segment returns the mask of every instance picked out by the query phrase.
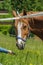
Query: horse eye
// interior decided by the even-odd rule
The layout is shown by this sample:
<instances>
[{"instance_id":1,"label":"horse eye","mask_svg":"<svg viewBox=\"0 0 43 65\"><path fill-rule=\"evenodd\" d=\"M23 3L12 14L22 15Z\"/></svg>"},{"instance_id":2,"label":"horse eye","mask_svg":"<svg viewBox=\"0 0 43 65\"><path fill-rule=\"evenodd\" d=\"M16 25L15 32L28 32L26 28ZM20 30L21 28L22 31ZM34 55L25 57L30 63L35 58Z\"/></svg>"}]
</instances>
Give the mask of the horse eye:
<instances>
[{"instance_id":1,"label":"horse eye","mask_svg":"<svg viewBox=\"0 0 43 65\"><path fill-rule=\"evenodd\" d=\"M27 26L23 26L24 30Z\"/></svg>"}]
</instances>

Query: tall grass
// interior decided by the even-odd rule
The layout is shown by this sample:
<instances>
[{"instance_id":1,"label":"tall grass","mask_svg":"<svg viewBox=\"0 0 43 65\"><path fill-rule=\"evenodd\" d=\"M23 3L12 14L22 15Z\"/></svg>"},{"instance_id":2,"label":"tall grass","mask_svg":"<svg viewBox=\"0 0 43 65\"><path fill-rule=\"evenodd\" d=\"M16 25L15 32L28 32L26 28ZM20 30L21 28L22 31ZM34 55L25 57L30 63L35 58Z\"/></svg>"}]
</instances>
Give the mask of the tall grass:
<instances>
[{"instance_id":1,"label":"tall grass","mask_svg":"<svg viewBox=\"0 0 43 65\"><path fill-rule=\"evenodd\" d=\"M11 37L7 35L6 36L1 33L0 34L0 46L7 49L10 49L16 53L17 54L13 56L13 55L2 53L0 53L0 63L2 63L4 65L43 65L43 42L42 41L38 39L39 40L32 38L28 40L27 39L26 45L24 50L18 50L18 48L16 46L16 41L14 37Z\"/></svg>"}]
</instances>

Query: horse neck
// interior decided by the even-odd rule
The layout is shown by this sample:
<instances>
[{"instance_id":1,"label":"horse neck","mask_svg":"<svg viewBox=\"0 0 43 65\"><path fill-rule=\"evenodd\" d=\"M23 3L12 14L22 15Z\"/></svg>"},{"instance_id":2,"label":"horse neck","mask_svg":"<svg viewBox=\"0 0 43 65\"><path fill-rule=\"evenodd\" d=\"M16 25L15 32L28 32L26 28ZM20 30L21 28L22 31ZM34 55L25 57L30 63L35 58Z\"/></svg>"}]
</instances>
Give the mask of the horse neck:
<instances>
[{"instance_id":1,"label":"horse neck","mask_svg":"<svg viewBox=\"0 0 43 65\"><path fill-rule=\"evenodd\" d=\"M30 27L30 31L41 38L43 41L43 17L35 17L30 19L32 20L29 22Z\"/></svg>"}]
</instances>

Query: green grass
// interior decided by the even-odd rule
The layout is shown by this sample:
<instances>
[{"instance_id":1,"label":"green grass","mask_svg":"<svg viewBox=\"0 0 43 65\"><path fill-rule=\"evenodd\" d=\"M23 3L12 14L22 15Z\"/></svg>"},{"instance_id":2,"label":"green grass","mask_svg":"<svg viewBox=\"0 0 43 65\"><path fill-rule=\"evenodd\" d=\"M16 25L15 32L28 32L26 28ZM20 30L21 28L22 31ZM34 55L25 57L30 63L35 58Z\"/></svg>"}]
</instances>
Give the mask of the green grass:
<instances>
[{"instance_id":1,"label":"green grass","mask_svg":"<svg viewBox=\"0 0 43 65\"><path fill-rule=\"evenodd\" d=\"M0 47L7 48L5 49L10 49L16 53L18 55L9 55L11 54L0 53L0 63L2 63L4 65L43 65L43 42L42 41L38 39L39 40L32 38L28 40L27 41L25 47L25 49L23 50L18 50L18 48L16 46L16 41L14 37L10 37L9 35L4 35L0 33Z\"/></svg>"}]
</instances>

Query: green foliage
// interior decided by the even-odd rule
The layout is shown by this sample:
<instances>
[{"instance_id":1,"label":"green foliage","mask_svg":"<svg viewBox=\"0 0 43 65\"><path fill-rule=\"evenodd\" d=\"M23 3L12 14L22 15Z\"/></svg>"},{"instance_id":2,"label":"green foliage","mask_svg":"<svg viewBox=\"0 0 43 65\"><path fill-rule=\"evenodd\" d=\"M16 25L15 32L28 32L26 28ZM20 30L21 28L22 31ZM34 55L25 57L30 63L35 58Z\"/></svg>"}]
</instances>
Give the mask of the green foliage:
<instances>
[{"instance_id":1,"label":"green foliage","mask_svg":"<svg viewBox=\"0 0 43 65\"><path fill-rule=\"evenodd\" d=\"M28 11L39 11L43 10L43 0L5 0L2 2L0 2L0 9L5 9L9 11L10 13L12 10L12 9L16 10L17 12L17 10L21 12L24 8L25 9Z\"/></svg>"},{"instance_id":2,"label":"green foliage","mask_svg":"<svg viewBox=\"0 0 43 65\"><path fill-rule=\"evenodd\" d=\"M11 27L8 32L9 32L10 36L13 36L17 34L15 34L15 30L14 26L11 26Z\"/></svg>"},{"instance_id":3,"label":"green foliage","mask_svg":"<svg viewBox=\"0 0 43 65\"><path fill-rule=\"evenodd\" d=\"M10 13L11 9L11 0L4 0L3 7L5 9L9 11Z\"/></svg>"},{"instance_id":4,"label":"green foliage","mask_svg":"<svg viewBox=\"0 0 43 65\"><path fill-rule=\"evenodd\" d=\"M0 25L0 32L1 32L6 35L7 35L8 32L9 34L8 30L10 29L11 25Z\"/></svg>"},{"instance_id":5,"label":"green foliage","mask_svg":"<svg viewBox=\"0 0 43 65\"><path fill-rule=\"evenodd\" d=\"M3 2L0 2L0 9L3 9Z\"/></svg>"},{"instance_id":6,"label":"green foliage","mask_svg":"<svg viewBox=\"0 0 43 65\"><path fill-rule=\"evenodd\" d=\"M5 0L1 3L0 1L0 9L4 9L10 12L11 12L12 7L11 6L11 0Z\"/></svg>"},{"instance_id":7,"label":"green foliage","mask_svg":"<svg viewBox=\"0 0 43 65\"><path fill-rule=\"evenodd\" d=\"M17 12L17 10L22 11L20 10L26 9L28 11L39 11L43 10L43 2L42 4L43 1L41 0L11 0L12 4L12 8L16 10Z\"/></svg>"},{"instance_id":8,"label":"green foliage","mask_svg":"<svg viewBox=\"0 0 43 65\"><path fill-rule=\"evenodd\" d=\"M1 32L5 35L7 35L7 31L5 31Z\"/></svg>"},{"instance_id":9,"label":"green foliage","mask_svg":"<svg viewBox=\"0 0 43 65\"><path fill-rule=\"evenodd\" d=\"M7 35L7 33L11 36L15 35L15 30L14 26L10 25L0 25L0 32L1 32L5 35Z\"/></svg>"},{"instance_id":10,"label":"green foliage","mask_svg":"<svg viewBox=\"0 0 43 65\"><path fill-rule=\"evenodd\" d=\"M30 33L30 37L34 37L34 34L32 33Z\"/></svg>"}]
</instances>

